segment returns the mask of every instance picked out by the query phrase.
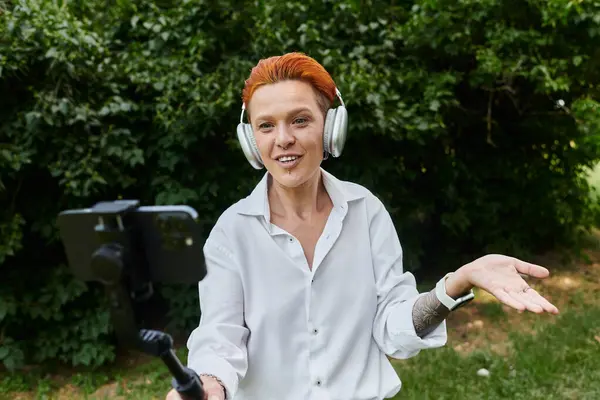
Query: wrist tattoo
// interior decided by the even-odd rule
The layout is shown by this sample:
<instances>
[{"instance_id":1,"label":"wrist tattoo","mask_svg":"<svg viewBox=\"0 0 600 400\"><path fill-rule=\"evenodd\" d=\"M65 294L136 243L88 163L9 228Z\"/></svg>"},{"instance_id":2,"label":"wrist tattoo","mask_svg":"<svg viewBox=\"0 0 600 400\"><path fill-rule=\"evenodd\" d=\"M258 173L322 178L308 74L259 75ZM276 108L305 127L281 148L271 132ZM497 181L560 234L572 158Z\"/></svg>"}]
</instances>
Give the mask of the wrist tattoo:
<instances>
[{"instance_id":1,"label":"wrist tattoo","mask_svg":"<svg viewBox=\"0 0 600 400\"><path fill-rule=\"evenodd\" d=\"M451 311L440 302L435 294L435 289L420 297L413 306L412 314L413 322L417 335L422 338L432 331L447 317L450 312Z\"/></svg>"}]
</instances>

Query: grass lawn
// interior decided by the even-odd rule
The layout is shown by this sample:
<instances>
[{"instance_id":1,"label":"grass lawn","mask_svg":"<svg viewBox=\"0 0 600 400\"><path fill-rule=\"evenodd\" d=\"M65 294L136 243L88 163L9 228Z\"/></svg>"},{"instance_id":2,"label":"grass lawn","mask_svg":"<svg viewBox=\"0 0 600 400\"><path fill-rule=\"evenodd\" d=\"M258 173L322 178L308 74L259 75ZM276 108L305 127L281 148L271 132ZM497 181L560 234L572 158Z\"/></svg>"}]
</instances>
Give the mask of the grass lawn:
<instances>
[{"instance_id":1,"label":"grass lawn","mask_svg":"<svg viewBox=\"0 0 600 400\"><path fill-rule=\"evenodd\" d=\"M592 263L578 263L568 267L557 267L560 261L550 258L542 262L553 271L552 278L538 282L532 282L532 286L552 300L562 312L559 316L518 313L501 305L485 292L478 293L474 302L452 314L448 320L449 342L445 348L424 351L410 360L395 360L394 364L403 382L403 389L395 399L570 399L585 400L600 399L600 234L595 245L587 252ZM78 370L48 374L33 370L26 374L6 375L0 378L0 399L163 399L170 386L170 376L160 362L143 357L125 359L115 367L93 372ZM487 369L489 376L478 376L479 369ZM186 350L180 349L177 354L184 360Z\"/></svg>"}]
</instances>

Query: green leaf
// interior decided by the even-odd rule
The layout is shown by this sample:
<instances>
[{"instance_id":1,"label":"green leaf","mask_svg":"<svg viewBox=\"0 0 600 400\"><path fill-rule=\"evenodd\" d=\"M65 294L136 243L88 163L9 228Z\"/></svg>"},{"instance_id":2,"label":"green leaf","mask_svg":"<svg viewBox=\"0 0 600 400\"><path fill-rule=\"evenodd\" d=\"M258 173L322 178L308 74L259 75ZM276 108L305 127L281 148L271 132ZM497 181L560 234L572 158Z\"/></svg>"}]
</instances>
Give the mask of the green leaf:
<instances>
[{"instance_id":1,"label":"green leaf","mask_svg":"<svg viewBox=\"0 0 600 400\"><path fill-rule=\"evenodd\" d=\"M10 352L9 348L5 346L1 346L0 344L0 360L2 360L6 359Z\"/></svg>"}]
</instances>

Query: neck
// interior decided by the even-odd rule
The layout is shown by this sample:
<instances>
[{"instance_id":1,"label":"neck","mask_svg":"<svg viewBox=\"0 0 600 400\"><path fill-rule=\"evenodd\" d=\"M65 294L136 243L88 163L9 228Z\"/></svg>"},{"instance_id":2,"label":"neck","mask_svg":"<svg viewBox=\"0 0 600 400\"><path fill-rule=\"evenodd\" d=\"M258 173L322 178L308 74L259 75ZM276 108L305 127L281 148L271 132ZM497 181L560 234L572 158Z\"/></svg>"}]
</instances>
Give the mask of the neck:
<instances>
[{"instance_id":1,"label":"neck","mask_svg":"<svg viewBox=\"0 0 600 400\"><path fill-rule=\"evenodd\" d=\"M321 211L327 206L328 196L322 178L320 168L312 177L303 184L294 188L288 188L281 185L269 176L269 184L268 197L272 214L282 217L290 217L304 219L310 219L311 216Z\"/></svg>"}]
</instances>

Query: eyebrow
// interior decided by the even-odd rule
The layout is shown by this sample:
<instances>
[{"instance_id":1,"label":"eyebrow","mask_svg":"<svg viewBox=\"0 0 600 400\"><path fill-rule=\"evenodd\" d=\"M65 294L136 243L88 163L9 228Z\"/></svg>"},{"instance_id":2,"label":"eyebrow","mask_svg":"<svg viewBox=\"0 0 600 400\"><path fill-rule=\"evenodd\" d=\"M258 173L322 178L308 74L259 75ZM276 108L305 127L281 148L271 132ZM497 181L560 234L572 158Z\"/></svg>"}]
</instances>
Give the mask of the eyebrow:
<instances>
[{"instance_id":1,"label":"eyebrow","mask_svg":"<svg viewBox=\"0 0 600 400\"><path fill-rule=\"evenodd\" d=\"M308 112L312 114L312 111L307 107L300 107L292 110L287 113L287 117L291 116L292 115L297 114L301 112ZM265 120L270 118L270 116L265 114L261 114L254 118L255 121Z\"/></svg>"}]
</instances>

